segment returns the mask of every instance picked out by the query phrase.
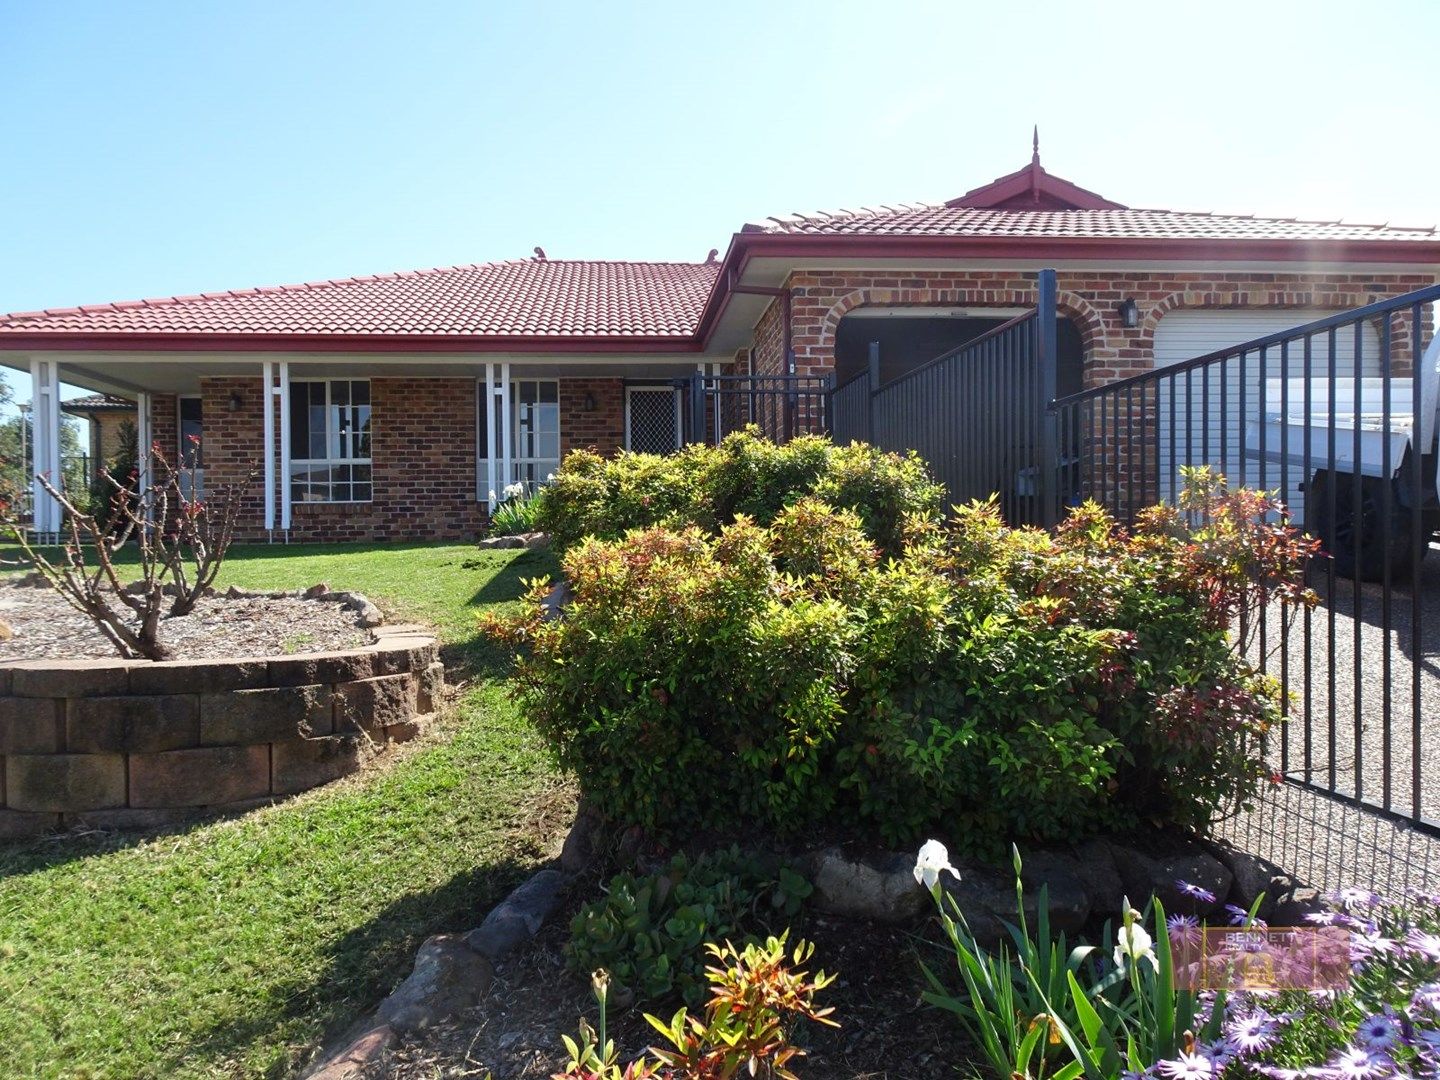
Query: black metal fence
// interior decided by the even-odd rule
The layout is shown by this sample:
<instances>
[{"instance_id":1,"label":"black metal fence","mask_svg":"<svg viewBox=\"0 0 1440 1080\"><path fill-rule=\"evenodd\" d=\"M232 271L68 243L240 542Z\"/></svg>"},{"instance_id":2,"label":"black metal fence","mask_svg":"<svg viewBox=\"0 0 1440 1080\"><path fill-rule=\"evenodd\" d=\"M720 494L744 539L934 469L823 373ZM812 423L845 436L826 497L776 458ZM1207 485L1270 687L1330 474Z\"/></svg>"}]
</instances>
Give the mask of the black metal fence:
<instances>
[{"instance_id":1,"label":"black metal fence","mask_svg":"<svg viewBox=\"0 0 1440 1080\"><path fill-rule=\"evenodd\" d=\"M806 434L824 434L830 430L829 396L833 384L830 376L775 375L722 375L696 374L687 381L688 406L685 410L684 441L716 444L729 434L752 424L778 443Z\"/></svg>"},{"instance_id":2,"label":"black metal fence","mask_svg":"<svg viewBox=\"0 0 1440 1080\"><path fill-rule=\"evenodd\" d=\"M878 353L872 351L868 369L836 389L831 402L832 433L837 442L865 441L889 450L915 450L926 460L934 476L945 485L948 503L962 503L997 495L1008 520L1043 525L1052 523L1058 501L1059 466L1043 464L1062 462L1053 417L1045 409L1055 394L1055 279L1053 271L1041 271L1037 307L881 386Z\"/></svg>"},{"instance_id":3,"label":"black metal fence","mask_svg":"<svg viewBox=\"0 0 1440 1080\"><path fill-rule=\"evenodd\" d=\"M1312 562L1309 582L1321 598L1317 608L1287 620L1278 609L1261 613L1252 660L1278 680L1288 702L1289 718L1269 749L1276 767L1293 785L1421 832L1440 835L1440 556L1431 550L1440 518L1436 487L1436 396L1440 381L1440 349L1431 343L1430 305L1440 299L1440 287L1431 287L1054 401L1058 444L1070 451L1058 491L1064 503L1095 498L1125 520L1145 505L1175 498L1186 466L1209 466L1237 485L1277 492L1296 522L1320 539L1326 555ZM1376 879L1374 868L1351 870L1354 879Z\"/></svg>"}]
</instances>

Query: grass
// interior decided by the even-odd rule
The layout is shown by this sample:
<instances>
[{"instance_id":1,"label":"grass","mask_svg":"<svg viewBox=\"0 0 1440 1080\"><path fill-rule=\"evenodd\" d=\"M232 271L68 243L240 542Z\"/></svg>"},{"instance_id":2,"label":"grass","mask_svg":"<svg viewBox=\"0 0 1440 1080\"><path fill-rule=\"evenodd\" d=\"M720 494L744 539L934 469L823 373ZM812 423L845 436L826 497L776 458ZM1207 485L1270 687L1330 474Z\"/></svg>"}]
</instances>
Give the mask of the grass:
<instances>
[{"instance_id":1,"label":"grass","mask_svg":"<svg viewBox=\"0 0 1440 1080\"><path fill-rule=\"evenodd\" d=\"M527 579L553 568L546 555L435 545L235 547L221 581L252 588L295 588L321 582L366 593L394 617L430 622L441 634L451 675L471 680L438 731L355 777L245 816L161 834L91 833L0 847L0 1077L279 1077L293 1073L320 1041L337 1033L405 975L419 942L433 932L471 928L497 899L551 849L572 805L568 788L552 771L539 741L505 696L503 661L472 631L476 609L515 600Z\"/></svg>"}]
</instances>

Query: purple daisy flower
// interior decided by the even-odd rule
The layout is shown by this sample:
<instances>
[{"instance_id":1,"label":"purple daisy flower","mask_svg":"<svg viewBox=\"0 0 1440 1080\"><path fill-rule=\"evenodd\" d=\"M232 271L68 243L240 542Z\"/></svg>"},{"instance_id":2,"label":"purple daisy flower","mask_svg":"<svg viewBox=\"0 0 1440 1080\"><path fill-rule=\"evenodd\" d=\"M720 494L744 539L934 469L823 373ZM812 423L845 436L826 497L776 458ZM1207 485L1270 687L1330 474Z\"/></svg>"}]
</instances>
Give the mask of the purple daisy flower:
<instances>
[{"instance_id":1,"label":"purple daisy flower","mask_svg":"<svg viewBox=\"0 0 1440 1080\"><path fill-rule=\"evenodd\" d=\"M1372 891L1351 886L1339 889L1326 894L1326 899L1346 907L1374 907L1383 905L1383 898Z\"/></svg>"},{"instance_id":2,"label":"purple daisy flower","mask_svg":"<svg viewBox=\"0 0 1440 1080\"><path fill-rule=\"evenodd\" d=\"M1259 1010L1252 1015L1229 1022L1225 1028L1226 1036L1241 1055L1249 1055L1265 1049L1271 1045L1279 1034L1280 1024L1275 1018L1263 1010Z\"/></svg>"},{"instance_id":3,"label":"purple daisy flower","mask_svg":"<svg viewBox=\"0 0 1440 1080\"><path fill-rule=\"evenodd\" d=\"M1357 1027L1354 1040L1357 1046L1371 1050L1385 1050L1395 1045L1401 1034L1399 1021L1390 1013L1378 1013L1365 1018Z\"/></svg>"},{"instance_id":4,"label":"purple daisy flower","mask_svg":"<svg viewBox=\"0 0 1440 1080\"><path fill-rule=\"evenodd\" d=\"M1189 945L1198 944L1201 939L1201 932L1198 918L1192 915L1181 914L1167 915L1167 933L1172 943L1179 945Z\"/></svg>"},{"instance_id":5,"label":"purple daisy flower","mask_svg":"<svg viewBox=\"0 0 1440 1080\"><path fill-rule=\"evenodd\" d=\"M1411 1002L1411 1009L1415 1011L1426 1011L1440 1015L1440 982L1433 982L1421 986L1415 990Z\"/></svg>"},{"instance_id":6,"label":"purple daisy flower","mask_svg":"<svg viewBox=\"0 0 1440 1080\"><path fill-rule=\"evenodd\" d=\"M1411 928L1405 938L1403 944L1406 950L1424 959L1434 962L1440 962L1440 934L1430 933L1417 928Z\"/></svg>"},{"instance_id":7,"label":"purple daisy flower","mask_svg":"<svg viewBox=\"0 0 1440 1080\"><path fill-rule=\"evenodd\" d=\"M1180 893L1208 904L1216 902L1216 896L1212 891L1182 879L1176 879L1175 884Z\"/></svg>"},{"instance_id":8,"label":"purple daisy flower","mask_svg":"<svg viewBox=\"0 0 1440 1080\"><path fill-rule=\"evenodd\" d=\"M1230 904L1225 904L1224 909L1228 916L1230 924L1234 926L1245 926L1249 921L1249 913L1244 909L1236 905ZM1263 925L1257 920L1255 925Z\"/></svg>"},{"instance_id":9,"label":"purple daisy flower","mask_svg":"<svg viewBox=\"0 0 1440 1080\"><path fill-rule=\"evenodd\" d=\"M1417 1048L1421 1053L1433 1058L1440 1058L1440 1030L1415 1030L1414 1037Z\"/></svg>"},{"instance_id":10,"label":"purple daisy flower","mask_svg":"<svg viewBox=\"0 0 1440 1080\"><path fill-rule=\"evenodd\" d=\"M1338 1057L1329 1063L1329 1068L1335 1075L1343 1080L1368 1080L1385 1075L1393 1069L1394 1062L1383 1052L1362 1047L1350 1047L1340 1053Z\"/></svg>"},{"instance_id":11,"label":"purple daisy flower","mask_svg":"<svg viewBox=\"0 0 1440 1080\"><path fill-rule=\"evenodd\" d=\"M1171 1080L1211 1080L1217 1074L1213 1063L1203 1055L1182 1052L1178 1058L1159 1062L1156 1066L1158 1072Z\"/></svg>"}]
</instances>

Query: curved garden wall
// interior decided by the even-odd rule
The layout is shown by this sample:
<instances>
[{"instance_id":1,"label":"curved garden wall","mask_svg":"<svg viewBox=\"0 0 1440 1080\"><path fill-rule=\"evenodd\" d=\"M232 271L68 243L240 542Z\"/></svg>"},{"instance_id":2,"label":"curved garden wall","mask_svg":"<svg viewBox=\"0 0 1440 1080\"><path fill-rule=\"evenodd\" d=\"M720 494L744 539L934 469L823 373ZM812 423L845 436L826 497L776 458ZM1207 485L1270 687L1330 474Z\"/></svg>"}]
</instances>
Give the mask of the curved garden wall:
<instances>
[{"instance_id":1,"label":"curved garden wall","mask_svg":"<svg viewBox=\"0 0 1440 1080\"><path fill-rule=\"evenodd\" d=\"M374 749L413 737L436 705L444 684L436 640L417 625L375 627L373 644L349 651L239 659L160 662L120 660L47 660L0 665L0 838L33 835L61 826L144 827L185 819L199 811L245 809L322 784L354 771Z\"/></svg>"}]
</instances>

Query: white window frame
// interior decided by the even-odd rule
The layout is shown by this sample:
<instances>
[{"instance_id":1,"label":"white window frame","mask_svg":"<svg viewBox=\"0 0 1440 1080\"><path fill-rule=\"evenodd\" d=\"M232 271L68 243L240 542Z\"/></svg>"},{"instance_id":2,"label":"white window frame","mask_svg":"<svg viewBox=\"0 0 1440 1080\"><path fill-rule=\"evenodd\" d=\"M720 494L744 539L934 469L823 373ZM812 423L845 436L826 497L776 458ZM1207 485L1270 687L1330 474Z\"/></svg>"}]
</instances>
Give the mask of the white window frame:
<instances>
[{"instance_id":1,"label":"white window frame","mask_svg":"<svg viewBox=\"0 0 1440 1080\"><path fill-rule=\"evenodd\" d=\"M674 402L675 424L675 451L683 447L683 427L682 396L680 388L663 384L654 384L650 385L626 385L624 428L624 446L627 451L632 451L631 434L631 396L636 392L654 392L668 389L672 394Z\"/></svg>"},{"instance_id":2,"label":"white window frame","mask_svg":"<svg viewBox=\"0 0 1440 1080\"><path fill-rule=\"evenodd\" d=\"M563 457L561 449L563 418L560 407L560 380L556 377L546 377L512 376L509 381L508 410L511 415L511 422L509 426L510 444L507 448L509 460L509 473L513 475L516 482L524 483L529 489L544 483L544 479L538 479L531 484L522 479L521 474L527 467L549 466L548 473L553 474ZM520 411L520 387L525 384L534 384L538 390L540 384L552 384L555 390L556 427L555 431L557 455L553 458L547 457L522 456L518 451L521 436Z\"/></svg>"},{"instance_id":3,"label":"white window frame","mask_svg":"<svg viewBox=\"0 0 1440 1080\"><path fill-rule=\"evenodd\" d=\"M373 428L374 421L373 384L369 378L338 378L296 378L289 383L289 390L293 394L295 383L323 384L325 388L325 413L328 425L333 405L332 385L341 382L349 384L364 383L367 387L367 395L370 399L370 426L368 434L371 440L371 455L364 457L333 457L315 458L290 456L284 481L286 490L293 493L295 481L294 474L298 467L366 466L371 469L369 484L371 497L367 499L307 499L291 500L306 505L362 505L374 502ZM339 434L326 429L326 445ZM307 426L307 439L310 433Z\"/></svg>"}]
</instances>

